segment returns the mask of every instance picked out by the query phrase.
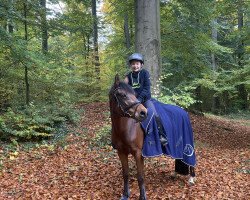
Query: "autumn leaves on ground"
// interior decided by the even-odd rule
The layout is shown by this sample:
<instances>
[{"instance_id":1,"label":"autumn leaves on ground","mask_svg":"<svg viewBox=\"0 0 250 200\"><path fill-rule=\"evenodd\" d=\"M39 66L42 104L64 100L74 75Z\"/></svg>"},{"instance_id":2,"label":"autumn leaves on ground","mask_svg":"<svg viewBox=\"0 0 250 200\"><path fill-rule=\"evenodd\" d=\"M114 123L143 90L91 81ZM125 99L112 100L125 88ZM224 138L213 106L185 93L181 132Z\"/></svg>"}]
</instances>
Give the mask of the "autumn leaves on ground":
<instances>
[{"instance_id":1,"label":"autumn leaves on ground","mask_svg":"<svg viewBox=\"0 0 250 200\"><path fill-rule=\"evenodd\" d=\"M21 151L8 157L1 161L0 176L0 200L5 199L80 199L86 200L89 199L115 200L120 198L122 191L122 181L121 166L115 151L109 145L100 145L96 139L96 134L108 127L110 123L108 108L107 103L82 104L83 114L80 123L73 127L70 127L70 132L63 144L54 146L45 145L29 151ZM249 148L250 140L250 132L249 127L238 122L227 121L219 119L213 119L190 114L194 132L196 148L197 161L196 172L197 180L195 186L189 186L187 183L188 178L180 176L173 180L169 177L174 168L174 160L168 157L162 157L147 159L145 161L145 180L147 195L148 199L220 199L250 199L250 152ZM136 177L136 172L134 160L130 156L130 175L131 199L138 199L139 193Z\"/></svg>"}]
</instances>

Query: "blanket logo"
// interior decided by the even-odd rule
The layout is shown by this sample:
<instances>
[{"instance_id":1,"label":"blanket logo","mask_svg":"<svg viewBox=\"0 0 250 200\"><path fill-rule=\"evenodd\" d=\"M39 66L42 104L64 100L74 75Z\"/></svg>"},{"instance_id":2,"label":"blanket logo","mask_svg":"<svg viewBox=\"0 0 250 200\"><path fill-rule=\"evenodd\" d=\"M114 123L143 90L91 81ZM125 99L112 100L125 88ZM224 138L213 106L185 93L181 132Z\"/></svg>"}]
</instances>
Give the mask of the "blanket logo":
<instances>
[{"instance_id":1,"label":"blanket logo","mask_svg":"<svg viewBox=\"0 0 250 200\"><path fill-rule=\"evenodd\" d=\"M188 156L192 156L194 152L194 148L189 144L186 144L185 149L184 147L184 152L183 153Z\"/></svg>"}]
</instances>

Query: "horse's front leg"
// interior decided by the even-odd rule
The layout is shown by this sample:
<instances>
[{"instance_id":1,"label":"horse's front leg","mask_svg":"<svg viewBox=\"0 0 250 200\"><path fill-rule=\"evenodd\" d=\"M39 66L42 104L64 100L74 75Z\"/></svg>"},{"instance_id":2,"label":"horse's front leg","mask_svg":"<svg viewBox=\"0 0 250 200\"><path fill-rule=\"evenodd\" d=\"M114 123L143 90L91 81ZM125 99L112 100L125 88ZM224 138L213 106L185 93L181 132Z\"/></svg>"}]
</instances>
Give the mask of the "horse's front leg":
<instances>
[{"instance_id":1,"label":"horse's front leg","mask_svg":"<svg viewBox=\"0 0 250 200\"><path fill-rule=\"evenodd\" d=\"M141 151L137 151L135 155L134 156L136 161L137 169L137 178L139 186L140 192L140 200L146 200L146 194L144 182L144 160L142 156Z\"/></svg>"},{"instance_id":2,"label":"horse's front leg","mask_svg":"<svg viewBox=\"0 0 250 200\"><path fill-rule=\"evenodd\" d=\"M129 186L128 177L129 179L129 170L128 159L128 155L118 151L118 155L120 159L122 166L123 180L124 182L123 195L120 200L126 200L128 199L130 195Z\"/></svg>"}]
</instances>

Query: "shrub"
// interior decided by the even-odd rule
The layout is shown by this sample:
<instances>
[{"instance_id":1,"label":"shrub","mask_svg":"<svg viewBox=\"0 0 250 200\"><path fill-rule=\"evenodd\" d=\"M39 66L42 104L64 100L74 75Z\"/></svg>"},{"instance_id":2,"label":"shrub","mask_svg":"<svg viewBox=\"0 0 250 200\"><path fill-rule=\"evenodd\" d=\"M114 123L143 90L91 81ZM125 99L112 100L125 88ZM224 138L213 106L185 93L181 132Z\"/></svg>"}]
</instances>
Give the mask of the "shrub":
<instances>
[{"instance_id":1,"label":"shrub","mask_svg":"<svg viewBox=\"0 0 250 200\"><path fill-rule=\"evenodd\" d=\"M68 106L62 106L60 107L55 105L39 106L31 105L23 110L13 109L9 108L4 114L0 116L0 139L5 140L20 140L25 141L29 140L50 138L56 134L56 127L61 124L67 121L74 122L77 120L77 113L73 109Z\"/></svg>"}]
</instances>

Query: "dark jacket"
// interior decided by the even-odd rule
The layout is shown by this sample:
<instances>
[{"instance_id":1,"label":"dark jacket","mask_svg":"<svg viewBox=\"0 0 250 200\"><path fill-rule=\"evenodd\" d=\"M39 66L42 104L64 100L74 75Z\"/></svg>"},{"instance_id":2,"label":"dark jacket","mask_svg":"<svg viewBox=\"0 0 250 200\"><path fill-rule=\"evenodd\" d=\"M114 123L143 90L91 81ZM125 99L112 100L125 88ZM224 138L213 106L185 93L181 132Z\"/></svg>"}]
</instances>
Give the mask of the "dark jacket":
<instances>
[{"instance_id":1,"label":"dark jacket","mask_svg":"<svg viewBox=\"0 0 250 200\"><path fill-rule=\"evenodd\" d=\"M137 99L141 102L143 103L150 99L151 99L151 94L150 85L151 85L150 81L150 77L149 73L146 69L142 69L138 72L130 72L125 76L127 76L129 81L128 84L131 85L134 90L136 94Z\"/></svg>"}]
</instances>

